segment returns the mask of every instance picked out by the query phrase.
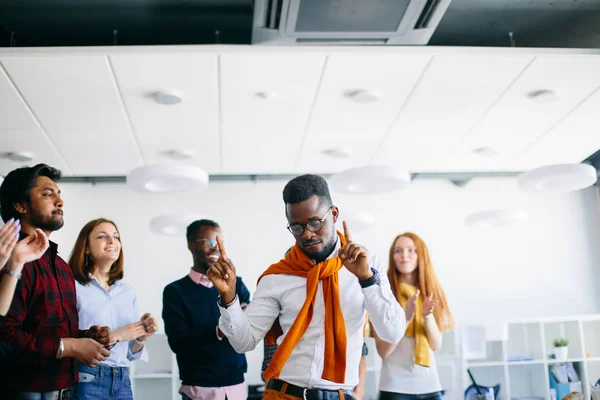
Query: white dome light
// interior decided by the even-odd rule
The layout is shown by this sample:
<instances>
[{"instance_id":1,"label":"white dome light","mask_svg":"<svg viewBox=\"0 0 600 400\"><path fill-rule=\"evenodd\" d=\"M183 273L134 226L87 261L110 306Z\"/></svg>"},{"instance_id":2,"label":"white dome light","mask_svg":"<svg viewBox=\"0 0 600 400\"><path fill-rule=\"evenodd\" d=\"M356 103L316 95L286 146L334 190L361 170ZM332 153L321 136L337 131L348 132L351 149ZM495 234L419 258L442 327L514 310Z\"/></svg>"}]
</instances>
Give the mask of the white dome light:
<instances>
[{"instance_id":1,"label":"white dome light","mask_svg":"<svg viewBox=\"0 0 600 400\"><path fill-rule=\"evenodd\" d=\"M361 104L367 104L376 102L380 96L378 93L372 91L366 90L349 90L344 93L344 96L356 103Z\"/></svg>"},{"instance_id":2,"label":"white dome light","mask_svg":"<svg viewBox=\"0 0 600 400\"><path fill-rule=\"evenodd\" d=\"M12 161L19 162L28 162L32 161L35 157L34 153L29 152L21 151L23 152L18 151L20 152L11 152L6 154L6 158L7 158Z\"/></svg>"},{"instance_id":3,"label":"white dome light","mask_svg":"<svg viewBox=\"0 0 600 400\"><path fill-rule=\"evenodd\" d=\"M598 180L596 170L593 166L586 164L561 164L542 167L523 173L518 178L518 183L521 190L533 192L550 192L561 193L577 191L588 187L594 184Z\"/></svg>"},{"instance_id":4,"label":"white dome light","mask_svg":"<svg viewBox=\"0 0 600 400\"><path fill-rule=\"evenodd\" d=\"M515 223L526 221L528 220L528 215L526 211L517 209L496 209L469 214L465 219L465 223L468 227L479 228L493 228L505 226Z\"/></svg>"},{"instance_id":5,"label":"white dome light","mask_svg":"<svg viewBox=\"0 0 600 400\"><path fill-rule=\"evenodd\" d=\"M130 172L127 176L126 180L128 185L137 191L143 192L164 193L171 193L192 192L202 190L208 186L209 178L208 173L199 167L189 165L173 164L155 164L137 168Z\"/></svg>"},{"instance_id":6,"label":"white dome light","mask_svg":"<svg viewBox=\"0 0 600 400\"><path fill-rule=\"evenodd\" d=\"M259 91L261 92L257 92L253 95L258 98L262 100L271 100L277 97L278 96L278 92L274 91Z\"/></svg>"},{"instance_id":7,"label":"white dome light","mask_svg":"<svg viewBox=\"0 0 600 400\"><path fill-rule=\"evenodd\" d=\"M341 208L339 217L337 223L337 229L343 232L343 226L342 222L345 220L351 232L360 232L368 229L375 224L375 217L370 213L351 210L345 208Z\"/></svg>"},{"instance_id":8,"label":"white dome light","mask_svg":"<svg viewBox=\"0 0 600 400\"><path fill-rule=\"evenodd\" d=\"M393 167L385 166L367 166L346 170L334 175L330 180L330 184L333 190L343 193L356 194L366 194L364 195L386 193L405 188L411 182L411 177L408 171Z\"/></svg>"},{"instance_id":9,"label":"white dome light","mask_svg":"<svg viewBox=\"0 0 600 400\"><path fill-rule=\"evenodd\" d=\"M150 229L153 233L171 236L181 236L186 234L187 226L194 221L204 218L206 218L198 214L174 214L170 215L165 215L154 217L150 223Z\"/></svg>"},{"instance_id":10,"label":"white dome light","mask_svg":"<svg viewBox=\"0 0 600 400\"><path fill-rule=\"evenodd\" d=\"M322 154L326 155L333 158L347 158L351 156L353 151L349 148L329 148L322 151Z\"/></svg>"},{"instance_id":11,"label":"white dome light","mask_svg":"<svg viewBox=\"0 0 600 400\"><path fill-rule=\"evenodd\" d=\"M195 150L191 149L170 149L172 150L165 151L161 154L172 159L177 160L188 160L194 157L196 154Z\"/></svg>"},{"instance_id":12,"label":"white dome light","mask_svg":"<svg viewBox=\"0 0 600 400\"><path fill-rule=\"evenodd\" d=\"M534 90L528 93L527 92L527 97L534 101L535 101L541 104L548 104L556 101L560 98L557 93L551 90L545 89L538 90Z\"/></svg>"},{"instance_id":13,"label":"white dome light","mask_svg":"<svg viewBox=\"0 0 600 400\"><path fill-rule=\"evenodd\" d=\"M179 94L172 92L160 91L152 94L151 96L157 104L166 105L174 105L179 103L183 100Z\"/></svg>"}]
</instances>

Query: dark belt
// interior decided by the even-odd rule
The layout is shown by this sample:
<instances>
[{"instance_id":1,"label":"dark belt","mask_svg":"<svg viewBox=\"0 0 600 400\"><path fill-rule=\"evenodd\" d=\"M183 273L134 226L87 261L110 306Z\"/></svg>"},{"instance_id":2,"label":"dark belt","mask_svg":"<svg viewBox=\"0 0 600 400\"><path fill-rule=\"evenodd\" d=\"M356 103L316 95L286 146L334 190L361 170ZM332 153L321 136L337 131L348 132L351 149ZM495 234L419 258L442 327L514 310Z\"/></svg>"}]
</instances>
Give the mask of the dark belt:
<instances>
[{"instance_id":1,"label":"dark belt","mask_svg":"<svg viewBox=\"0 0 600 400\"><path fill-rule=\"evenodd\" d=\"M62 389L62 390L46 392L12 392L8 394L8 399L11 400L70 400L70 396L71 392L70 388Z\"/></svg>"},{"instance_id":2,"label":"dark belt","mask_svg":"<svg viewBox=\"0 0 600 400\"><path fill-rule=\"evenodd\" d=\"M330 390L311 388L304 388L294 385L288 383L278 379L272 379L268 381L267 388L272 390L279 391L285 394L307 400L337 400L341 398L338 390ZM342 391L346 400L355 400L351 392L347 391ZM285 384L286 386L284 391Z\"/></svg>"}]
</instances>

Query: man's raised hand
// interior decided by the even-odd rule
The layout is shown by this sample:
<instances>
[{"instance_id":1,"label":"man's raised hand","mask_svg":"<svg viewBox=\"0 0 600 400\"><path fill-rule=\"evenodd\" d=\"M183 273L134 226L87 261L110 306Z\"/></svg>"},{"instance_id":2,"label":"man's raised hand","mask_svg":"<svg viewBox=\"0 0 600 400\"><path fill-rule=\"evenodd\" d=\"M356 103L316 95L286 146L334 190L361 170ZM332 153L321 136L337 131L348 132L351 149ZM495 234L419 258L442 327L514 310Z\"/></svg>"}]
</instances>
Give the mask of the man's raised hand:
<instances>
[{"instance_id":1,"label":"man's raised hand","mask_svg":"<svg viewBox=\"0 0 600 400\"><path fill-rule=\"evenodd\" d=\"M208 270L207 275L215 287L219 292L221 296L221 301L223 305L229 303L235 299L236 291L236 270L234 265L227 255L222 239L217 235L217 244L220 255L220 257Z\"/></svg>"},{"instance_id":2,"label":"man's raised hand","mask_svg":"<svg viewBox=\"0 0 600 400\"><path fill-rule=\"evenodd\" d=\"M369 279L373 274L368 263L368 251L362 246L353 242L347 223L343 220L343 227L346 244L339 252L339 256L346 268L361 280Z\"/></svg>"}]
</instances>

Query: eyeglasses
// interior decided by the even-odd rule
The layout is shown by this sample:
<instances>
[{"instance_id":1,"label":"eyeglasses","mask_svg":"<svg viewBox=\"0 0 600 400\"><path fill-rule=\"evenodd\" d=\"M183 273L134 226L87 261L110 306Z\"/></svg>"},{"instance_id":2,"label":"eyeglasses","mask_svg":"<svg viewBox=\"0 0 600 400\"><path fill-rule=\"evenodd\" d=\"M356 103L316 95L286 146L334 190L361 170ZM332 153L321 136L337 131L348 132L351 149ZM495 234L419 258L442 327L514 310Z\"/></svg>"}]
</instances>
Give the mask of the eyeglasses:
<instances>
[{"instance_id":1,"label":"eyeglasses","mask_svg":"<svg viewBox=\"0 0 600 400\"><path fill-rule=\"evenodd\" d=\"M304 224L297 223L289 225L287 228L293 235L298 236L302 235L304 232L304 228L311 232L315 233L319 231L322 227L323 222L327 217L331 210L332 210L333 206L332 205L322 219L318 220L312 220Z\"/></svg>"},{"instance_id":2,"label":"eyeglasses","mask_svg":"<svg viewBox=\"0 0 600 400\"><path fill-rule=\"evenodd\" d=\"M199 243L203 243L201 244L211 249L216 248L217 246L217 242L215 239L199 238L200 239L195 239L194 242Z\"/></svg>"}]
</instances>

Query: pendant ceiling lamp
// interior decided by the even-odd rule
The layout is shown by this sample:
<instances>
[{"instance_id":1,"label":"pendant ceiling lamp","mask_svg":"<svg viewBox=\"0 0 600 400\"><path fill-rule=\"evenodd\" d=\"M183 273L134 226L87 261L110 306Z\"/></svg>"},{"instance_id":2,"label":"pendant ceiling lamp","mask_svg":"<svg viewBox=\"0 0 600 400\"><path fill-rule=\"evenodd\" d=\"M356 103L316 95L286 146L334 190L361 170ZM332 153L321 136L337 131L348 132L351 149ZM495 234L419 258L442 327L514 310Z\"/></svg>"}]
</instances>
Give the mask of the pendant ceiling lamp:
<instances>
[{"instance_id":1,"label":"pendant ceiling lamp","mask_svg":"<svg viewBox=\"0 0 600 400\"><path fill-rule=\"evenodd\" d=\"M209 176L207 172L196 166L184 164L155 164L140 167L133 170L126 177L127 184L136 191L156 193L178 193L199 191L204 189L208 186L209 180Z\"/></svg>"},{"instance_id":2,"label":"pendant ceiling lamp","mask_svg":"<svg viewBox=\"0 0 600 400\"><path fill-rule=\"evenodd\" d=\"M598 178L596 169L592 165L584 164L560 164L541 167L521 174L518 178L518 184L521 190L529 192L549 192L560 193L571 192L583 189L595 184Z\"/></svg>"},{"instance_id":3,"label":"pendant ceiling lamp","mask_svg":"<svg viewBox=\"0 0 600 400\"><path fill-rule=\"evenodd\" d=\"M387 193L403 189L407 187L411 181L411 177L408 171L396 167L386 166L366 166L346 170L332 176L329 182L333 190L342 193L363 195Z\"/></svg>"}]
</instances>

